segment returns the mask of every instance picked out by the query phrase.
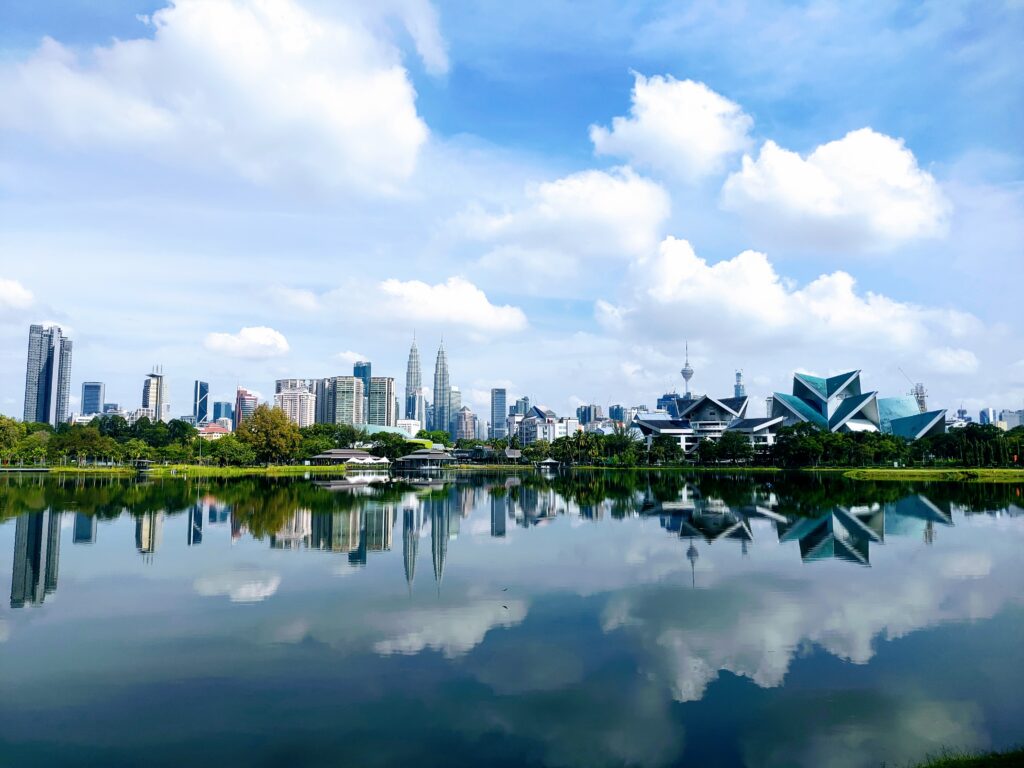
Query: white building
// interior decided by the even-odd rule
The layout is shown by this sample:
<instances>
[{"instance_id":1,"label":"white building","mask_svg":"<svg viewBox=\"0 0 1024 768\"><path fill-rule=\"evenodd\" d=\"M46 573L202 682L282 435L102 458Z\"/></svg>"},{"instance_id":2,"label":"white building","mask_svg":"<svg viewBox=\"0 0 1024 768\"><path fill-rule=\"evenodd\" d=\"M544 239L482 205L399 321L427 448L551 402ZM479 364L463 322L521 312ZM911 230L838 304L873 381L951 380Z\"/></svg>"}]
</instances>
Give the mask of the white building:
<instances>
[{"instance_id":1,"label":"white building","mask_svg":"<svg viewBox=\"0 0 1024 768\"><path fill-rule=\"evenodd\" d=\"M398 419L395 426L404 431L410 438L414 438L422 428L421 422L415 419Z\"/></svg>"},{"instance_id":2,"label":"white building","mask_svg":"<svg viewBox=\"0 0 1024 768\"><path fill-rule=\"evenodd\" d=\"M308 387L282 389L274 395L274 406L284 411L291 421L301 428L309 426L315 423L316 409L316 396Z\"/></svg>"},{"instance_id":3,"label":"white building","mask_svg":"<svg viewBox=\"0 0 1024 768\"><path fill-rule=\"evenodd\" d=\"M518 425L518 434L521 446L525 446L544 439L550 443L559 438L571 436L581 429L578 419L570 417L557 417L553 411L543 406L532 406Z\"/></svg>"},{"instance_id":4,"label":"white building","mask_svg":"<svg viewBox=\"0 0 1024 768\"><path fill-rule=\"evenodd\" d=\"M381 426L396 426L397 418L397 402L395 394L395 379L390 377L374 377L370 378L369 390L367 399L368 409L366 420L366 424Z\"/></svg>"}]
</instances>

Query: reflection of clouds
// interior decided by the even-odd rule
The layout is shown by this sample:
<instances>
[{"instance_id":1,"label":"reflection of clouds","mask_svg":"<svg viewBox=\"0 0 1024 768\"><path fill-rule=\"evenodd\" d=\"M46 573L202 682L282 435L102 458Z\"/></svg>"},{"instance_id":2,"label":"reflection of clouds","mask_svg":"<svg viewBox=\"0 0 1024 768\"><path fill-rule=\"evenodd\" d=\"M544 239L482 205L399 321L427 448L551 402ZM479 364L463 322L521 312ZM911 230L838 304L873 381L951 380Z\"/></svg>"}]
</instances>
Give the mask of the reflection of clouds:
<instances>
[{"instance_id":1,"label":"reflection of clouds","mask_svg":"<svg viewBox=\"0 0 1024 768\"><path fill-rule=\"evenodd\" d=\"M200 596L226 596L233 602L259 602L275 594L280 584L280 575L276 572L254 568L239 567L235 569L199 576L194 583L194 589Z\"/></svg>"},{"instance_id":2,"label":"reflection of clouds","mask_svg":"<svg viewBox=\"0 0 1024 768\"><path fill-rule=\"evenodd\" d=\"M992 560L990 554L983 552L965 552L955 554L947 558L942 565L942 571L944 575L950 578L968 579L986 577L992 570Z\"/></svg>"},{"instance_id":3,"label":"reflection of clouds","mask_svg":"<svg viewBox=\"0 0 1024 768\"><path fill-rule=\"evenodd\" d=\"M857 768L870 765L910 765L926 754L935 754L946 749L969 750L984 746L984 738L980 735L983 719L979 706L971 702L932 701L909 696L891 697L871 692L829 692L827 698L810 695L783 701L773 708L762 721L742 738L743 763L751 768L782 768L795 765L819 766L823 768Z\"/></svg>"},{"instance_id":4,"label":"reflection of clouds","mask_svg":"<svg viewBox=\"0 0 1024 768\"><path fill-rule=\"evenodd\" d=\"M388 622L392 631L386 639L376 642L373 647L374 651L383 655L398 654L415 654L427 649L442 651L449 658L464 654L480 643L491 628L513 626L523 621L527 612L527 602L520 600L509 600L503 603L492 599L439 610L413 610L391 616Z\"/></svg>"},{"instance_id":5,"label":"reflection of clouds","mask_svg":"<svg viewBox=\"0 0 1024 768\"><path fill-rule=\"evenodd\" d=\"M5 642L9 639L10 635L10 630L8 624L5 619L0 619L0 642Z\"/></svg>"}]
</instances>

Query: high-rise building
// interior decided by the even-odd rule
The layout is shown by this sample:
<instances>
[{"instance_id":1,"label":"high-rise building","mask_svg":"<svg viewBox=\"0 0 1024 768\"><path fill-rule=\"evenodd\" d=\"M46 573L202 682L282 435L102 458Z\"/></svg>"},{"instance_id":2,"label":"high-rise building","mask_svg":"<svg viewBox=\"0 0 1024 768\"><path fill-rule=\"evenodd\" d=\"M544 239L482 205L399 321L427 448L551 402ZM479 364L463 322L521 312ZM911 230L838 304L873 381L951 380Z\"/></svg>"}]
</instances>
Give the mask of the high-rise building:
<instances>
[{"instance_id":1,"label":"high-rise building","mask_svg":"<svg viewBox=\"0 0 1024 768\"><path fill-rule=\"evenodd\" d=\"M236 399L234 409L234 414L233 429L237 430L240 424L252 415L255 411L258 404L258 397L242 387L238 387L236 393Z\"/></svg>"},{"instance_id":2,"label":"high-rise building","mask_svg":"<svg viewBox=\"0 0 1024 768\"><path fill-rule=\"evenodd\" d=\"M477 435L477 419L475 415L468 406L462 406L456 415L455 420L455 427L453 431L455 439L474 440Z\"/></svg>"},{"instance_id":3,"label":"high-rise building","mask_svg":"<svg viewBox=\"0 0 1024 768\"><path fill-rule=\"evenodd\" d=\"M331 388L334 406L333 424L359 425L365 424L363 380L354 376L339 376L332 379Z\"/></svg>"},{"instance_id":4,"label":"high-rise building","mask_svg":"<svg viewBox=\"0 0 1024 768\"><path fill-rule=\"evenodd\" d=\"M425 415L423 411L422 380L420 358L414 335L408 358L405 393L406 402L405 407L405 418L423 422Z\"/></svg>"},{"instance_id":5,"label":"high-rise building","mask_svg":"<svg viewBox=\"0 0 1024 768\"><path fill-rule=\"evenodd\" d=\"M47 328L35 324L30 326L27 360L24 411L23 421L48 423L55 426L67 420L73 342L64 336L61 328L57 326Z\"/></svg>"},{"instance_id":6,"label":"high-rise building","mask_svg":"<svg viewBox=\"0 0 1024 768\"><path fill-rule=\"evenodd\" d=\"M449 433L454 437L456 430L456 425L459 412L462 407L462 402L461 391L458 386L451 386L449 392L449 403L450 423L448 427Z\"/></svg>"},{"instance_id":7,"label":"high-rise building","mask_svg":"<svg viewBox=\"0 0 1024 768\"><path fill-rule=\"evenodd\" d=\"M395 379L391 377L371 377L368 398L368 409L366 419L366 424L382 426L395 426L397 421L395 390Z\"/></svg>"},{"instance_id":8,"label":"high-rise building","mask_svg":"<svg viewBox=\"0 0 1024 768\"><path fill-rule=\"evenodd\" d=\"M995 409L991 408L983 408L979 413L979 423L982 425L990 425L995 423L996 419Z\"/></svg>"},{"instance_id":9,"label":"high-rise building","mask_svg":"<svg viewBox=\"0 0 1024 768\"><path fill-rule=\"evenodd\" d=\"M83 382L82 387L80 415L86 416L102 414L104 411L105 388L103 382Z\"/></svg>"},{"instance_id":10,"label":"high-rise building","mask_svg":"<svg viewBox=\"0 0 1024 768\"><path fill-rule=\"evenodd\" d=\"M333 390L333 378L323 378L314 380L314 391L316 398L316 403L315 422L319 424L334 424L335 404Z\"/></svg>"},{"instance_id":11,"label":"high-rise building","mask_svg":"<svg viewBox=\"0 0 1024 768\"><path fill-rule=\"evenodd\" d=\"M435 429L434 423L435 415L434 407L432 403L425 403L424 410L425 421L423 429L430 430Z\"/></svg>"},{"instance_id":12,"label":"high-rise building","mask_svg":"<svg viewBox=\"0 0 1024 768\"><path fill-rule=\"evenodd\" d=\"M209 422L209 405L208 401L209 387L207 382L197 380L194 382L193 403L193 414L194 424L198 426Z\"/></svg>"},{"instance_id":13,"label":"high-rise building","mask_svg":"<svg viewBox=\"0 0 1024 768\"><path fill-rule=\"evenodd\" d=\"M738 398L747 396L743 379L743 374L742 370L736 370L735 374L734 397Z\"/></svg>"},{"instance_id":14,"label":"high-rise building","mask_svg":"<svg viewBox=\"0 0 1024 768\"><path fill-rule=\"evenodd\" d=\"M370 385L370 380L372 377L372 364L368 361L357 361L353 367L353 375L361 379L363 384L364 408L364 415L368 410L368 400Z\"/></svg>"},{"instance_id":15,"label":"high-rise building","mask_svg":"<svg viewBox=\"0 0 1024 768\"><path fill-rule=\"evenodd\" d=\"M120 407L118 403L103 403L103 414L115 414L120 411Z\"/></svg>"},{"instance_id":16,"label":"high-rise building","mask_svg":"<svg viewBox=\"0 0 1024 768\"><path fill-rule=\"evenodd\" d=\"M517 399L514 405L510 411L510 414L524 416L529 412L531 405L529 397L524 396L518 399Z\"/></svg>"},{"instance_id":17,"label":"high-rise building","mask_svg":"<svg viewBox=\"0 0 1024 768\"><path fill-rule=\"evenodd\" d=\"M213 421L215 422L225 418L234 421L234 410L233 405L229 402L221 401L213 402Z\"/></svg>"},{"instance_id":18,"label":"high-rise building","mask_svg":"<svg viewBox=\"0 0 1024 768\"><path fill-rule=\"evenodd\" d=\"M507 437L506 421L507 393L504 388L492 388L490 395L490 431L489 435L491 439L501 439Z\"/></svg>"},{"instance_id":19,"label":"high-rise building","mask_svg":"<svg viewBox=\"0 0 1024 768\"><path fill-rule=\"evenodd\" d=\"M60 539L60 513L47 509L42 512L21 514L16 520L10 607L19 608L27 604L41 604L47 595L54 593L57 587Z\"/></svg>"},{"instance_id":20,"label":"high-rise building","mask_svg":"<svg viewBox=\"0 0 1024 768\"><path fill-rule=\"evenodd\" d=\"M592 404L582 405L577 407L576 412L577 419L583 426L592 422L599 421L603 418L603 412L601 406Z\"/></svg>"},{"instance_id":21,"label":"high-rise building","mask_svg":"<svg viewBox=\"0 0 1024 768\"><path fill-rule=\"evenodd\" d=\"M305 389L316 394L316 385L319 380L315 379L288 378L286 379L279 379L275 381L275 394L286 390Z\"/></svg>"},{"instance_id":22,"label":"high-rise building","mask_svg":"<svg viewBox=\"0 0 1024 768\"><path fill-rule=\"evenodd\" d=\"M154 420L165 421L170 421L170 405L166 381L161 367L157 365L144 381L142 397L142 408L152 412Z\"/></svg>"},{"instance_id":23,"label":"high-rise building","mask_svg":"<svg viewBox=\"0 0 1024 768\"><path fill-rule=\"evenodd\" d=\"M291 421L301 428L309 426L315 423L316 415L316 395L306 387L284 389L276 393L274 397L275 407L284 411Z\"/></svg>"},{"instance_id":24,"label":"high-rise building","mask_svg":"<svg viewBox=\"0 0 1024 768\"><path fill-rule=\"evenodd\" d=\"M442 342L438 350L435 364L433 401L434 413L432 428L438 430L449 431L452 413L450 407L451 388L447 357Z\"/></svg>"}]
</instances>

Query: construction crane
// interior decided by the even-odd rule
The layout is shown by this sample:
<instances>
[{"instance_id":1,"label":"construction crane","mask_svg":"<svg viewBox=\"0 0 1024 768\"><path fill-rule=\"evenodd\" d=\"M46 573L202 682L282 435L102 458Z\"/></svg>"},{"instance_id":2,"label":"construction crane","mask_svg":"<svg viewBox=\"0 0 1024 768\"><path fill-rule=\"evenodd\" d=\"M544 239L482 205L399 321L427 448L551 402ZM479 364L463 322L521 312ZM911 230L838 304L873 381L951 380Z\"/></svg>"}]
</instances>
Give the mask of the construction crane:
<instances>
[{"instance_id":1,"label":"construction crane","mask_svg":"<svg viewBox=\"0 0 1024 768\"><path fill-rule=\"evenodd\" d=\"M927 410L927 392L922 382L914 382L901 367L897 367L899 371L908 381L911 385L911 389L908 394L914 397L917 403L920 412L924 414Z\"/></svg>"}]
</instances>

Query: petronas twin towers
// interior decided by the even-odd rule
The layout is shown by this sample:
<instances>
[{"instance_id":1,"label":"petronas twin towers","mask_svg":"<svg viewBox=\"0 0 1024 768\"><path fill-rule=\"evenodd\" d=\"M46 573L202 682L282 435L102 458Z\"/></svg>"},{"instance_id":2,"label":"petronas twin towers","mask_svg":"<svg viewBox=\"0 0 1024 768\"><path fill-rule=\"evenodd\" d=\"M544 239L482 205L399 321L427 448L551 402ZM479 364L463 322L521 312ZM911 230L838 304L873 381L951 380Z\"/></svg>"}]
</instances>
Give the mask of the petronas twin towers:
<instances>
[{"instance_id":1,"label":"petronas twin towers","mask_svg":"<svg viewBox=\"0 0 1024 768\"><path fill-rule=\"evenodd\" d=\"M437 353L434 373L433 396L433 419L430 425L426 424L426 410L423 395L421 363L418 348L414 337L408 358L406 382L406 418L417 420L426 427L448 431L452 420L451 405L451 385L446 353L442 341Z\"/></svg>"}]
</instances>

